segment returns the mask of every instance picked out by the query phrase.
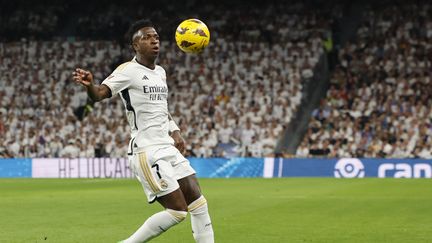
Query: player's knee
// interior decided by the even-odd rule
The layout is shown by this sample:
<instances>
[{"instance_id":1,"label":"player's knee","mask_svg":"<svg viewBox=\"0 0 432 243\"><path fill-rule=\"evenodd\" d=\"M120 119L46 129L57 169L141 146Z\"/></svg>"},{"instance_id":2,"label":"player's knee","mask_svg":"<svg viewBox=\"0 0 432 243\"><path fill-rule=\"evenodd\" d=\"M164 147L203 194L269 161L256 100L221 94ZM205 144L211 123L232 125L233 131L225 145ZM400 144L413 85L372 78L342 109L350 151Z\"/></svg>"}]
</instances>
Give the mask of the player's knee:
<instances>
[{"instance_id":1,"label":"player's knee","mask_svg":"<svg viewBox=\"0 0 432 243\"><path fill-rule=\"evenodd\" d=\"M183 201L183 202L179 200L179 201L176 202L176 203L168 205L167 208L178 211L186 211L187 213L188 209L186 202Z\"/></svg>"},{"instance_id":2,"label":"player's knee","mask_svg":"<svg viewBox=\"0 0 432 243\"><path fill-rule=\"evenodd\" d=\"M166 209L167 212L173 216L173 217L177 222L178 223L182 222L186 217L187 215L187 211L181 211L170 209Z\"/></svg>"},{"instance_id":3,"label":"player's knee","mask_svg":"<svg viewBox=\"0 0 432 243\"><path fill-rule=\"evenodd\" d=\"M204 196L202 194L201 196L190 204L189 203L188 210L191 214L197 214L204 213L208 211L207 206L207 202Z\"/></svg>"}]
</instances>

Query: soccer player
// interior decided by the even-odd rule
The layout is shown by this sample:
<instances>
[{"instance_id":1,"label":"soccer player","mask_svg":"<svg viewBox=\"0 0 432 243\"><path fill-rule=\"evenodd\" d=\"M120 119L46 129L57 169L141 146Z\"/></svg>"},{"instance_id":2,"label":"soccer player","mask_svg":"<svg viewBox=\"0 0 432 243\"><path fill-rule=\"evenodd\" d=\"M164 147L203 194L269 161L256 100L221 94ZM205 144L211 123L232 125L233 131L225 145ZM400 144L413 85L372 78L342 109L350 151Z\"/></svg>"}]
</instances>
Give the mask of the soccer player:
<instances>
[{"instance_id":1,"label":"soccer player","mask_svg":"<svg viewBox=\"0 0 432 243\"><path fill-rule=\"evenodd\" d=\"M132 60L121 65L99 85L93 84L93 76L91 72L78 68L73 73L73 79L85 87L90 98L96 102L119 94L125 106L127 118L131 128L131 137L128 154L131 167L142 186L149 202L157 201L166 209L149 217L139 229L127 239L121 242L146 242L184 220L188 212L190 211L193 236L197 243L214 243L214 235L206 201L202 194L194 171L189 162L181 153L185 148L184 141L177 126L168 112L167 103L168 92L165 69L155 63L158 56L160 43L158 34L150 21L146 20L141 20L132 24L128 32L128 38L136 56Z\"/></svg>"}]
</instances>

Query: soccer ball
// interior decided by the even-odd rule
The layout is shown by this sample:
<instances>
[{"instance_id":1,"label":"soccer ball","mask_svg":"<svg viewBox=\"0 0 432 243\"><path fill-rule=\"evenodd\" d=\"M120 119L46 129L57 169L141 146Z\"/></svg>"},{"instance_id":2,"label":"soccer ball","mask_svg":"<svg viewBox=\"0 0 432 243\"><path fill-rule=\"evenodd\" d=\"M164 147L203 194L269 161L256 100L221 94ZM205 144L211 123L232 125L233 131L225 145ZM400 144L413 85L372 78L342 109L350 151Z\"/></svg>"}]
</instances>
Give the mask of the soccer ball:
<instances>
[{"instance_id":1,"label":"soccer ball","mask_svg":"<svg viewBox=\"0 0 432 243\"><path fill-rule=\"evenodd\" d=\"M210 38L210 33L207 26L201 21L197 19L187 19L180 23L176 30L175 37L177 45L181 50L187 53L198 53L202 52L205 47L209 44Z\"/></svg>"}]
</instances>

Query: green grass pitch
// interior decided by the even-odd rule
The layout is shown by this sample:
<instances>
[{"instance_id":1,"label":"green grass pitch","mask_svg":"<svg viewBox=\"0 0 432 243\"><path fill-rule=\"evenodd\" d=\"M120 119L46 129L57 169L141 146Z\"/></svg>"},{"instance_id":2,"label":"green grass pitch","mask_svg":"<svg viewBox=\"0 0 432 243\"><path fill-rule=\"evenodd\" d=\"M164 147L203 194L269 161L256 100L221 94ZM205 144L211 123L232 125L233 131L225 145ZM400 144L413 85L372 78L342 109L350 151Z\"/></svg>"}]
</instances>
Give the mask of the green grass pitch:
<instances>
[{"instance_id":1,"label":"green grass pitch","mask_svg":"<svg viewBox=\"0 0 432 243\"><path fill-rule=\"evenodd\" d=\"M286 178L284 179L200 179L201 185L208 201L215 232L216 242L224 243L269 242L420 242L432 242L432 179L340 179ZM157 203L148 205L140 185L136 180L70 179L0 179L0 242L114 242L126 238L138 228L147 217L162 209ZM188 219L152 241L154 242L193 242L188 215Z\"/></svg>"}]
</instances>

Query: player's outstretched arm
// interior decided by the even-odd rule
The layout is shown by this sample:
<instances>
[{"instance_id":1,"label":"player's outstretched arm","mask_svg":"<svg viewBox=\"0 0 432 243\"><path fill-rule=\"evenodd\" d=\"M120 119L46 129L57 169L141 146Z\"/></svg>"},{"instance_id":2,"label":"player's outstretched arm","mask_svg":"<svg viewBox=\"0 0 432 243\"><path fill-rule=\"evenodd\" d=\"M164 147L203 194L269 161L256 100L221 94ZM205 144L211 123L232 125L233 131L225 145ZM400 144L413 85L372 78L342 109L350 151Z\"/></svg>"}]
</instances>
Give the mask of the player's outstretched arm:
<instances>
[{"instance_id":1,"label":"player's outstretched arm","mask_svg":"<svg viewBox=\"0 0 432 243\"><path fill-rule=\"evenodd\" d=\"M105 85L95 85L93 82L93 76L91 72L83 69L78 68L72 73L73 77L73 80L78 83L86 87L88 95L95 102L111 97L111 90Z\"/></svg>"}]
</instances>

